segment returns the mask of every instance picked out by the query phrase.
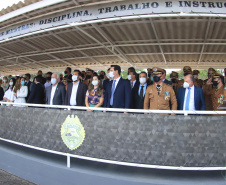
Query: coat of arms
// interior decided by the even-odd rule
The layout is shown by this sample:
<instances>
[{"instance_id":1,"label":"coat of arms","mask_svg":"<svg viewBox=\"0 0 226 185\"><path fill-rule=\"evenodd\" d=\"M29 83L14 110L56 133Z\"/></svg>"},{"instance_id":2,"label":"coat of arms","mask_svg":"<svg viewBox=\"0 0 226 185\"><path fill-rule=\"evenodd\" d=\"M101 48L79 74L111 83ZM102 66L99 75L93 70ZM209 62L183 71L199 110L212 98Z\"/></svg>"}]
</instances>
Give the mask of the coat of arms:
<instances>
[{"instance_id":1,"label":"coat of arms","mask_svg":"<svg viewBox=\"0 0 226 185\"><path fill-rule=\"evenodd\" d=\"M61 128L61 135L62 139L65 144L70 150L74 150L78 148L83 142L85 138L85 130L78 117L73 115L68 115Z\"/></svg>"}]
</instances>

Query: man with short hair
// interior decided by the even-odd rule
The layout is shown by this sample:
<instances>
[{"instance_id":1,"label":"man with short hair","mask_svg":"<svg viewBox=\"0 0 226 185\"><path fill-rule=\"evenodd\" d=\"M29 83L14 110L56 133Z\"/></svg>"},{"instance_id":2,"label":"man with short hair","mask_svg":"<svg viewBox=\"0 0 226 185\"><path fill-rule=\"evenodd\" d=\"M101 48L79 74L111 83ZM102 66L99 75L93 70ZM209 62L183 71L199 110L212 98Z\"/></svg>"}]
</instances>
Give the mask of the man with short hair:
<instances>
[{"instance_id":1,"label":"man with short hair","mask_svg":"<svg viewBox=\"0 0 226 185\"><path fill-rule=\"evenodd\" d=\"M129 81L122 78L121 79L120 73L121 75L121 67L117 65L111 65L109 76L114 79L108 83L105 94L104 101L104 107L117 108L130 108L131 98L131 89Z\"/></svg>"},{"instance_id":2,"label":"man with short hair","mask_svg":"<svg viewBox=\"0 0 226 185\"><path fill-rule=\"evenodd\" d=\"M154 72L152 72L154 83L155 84L148 86L145 94L144 105L144 109L164 110L177 110L177 102L175 94L173 88L165 83L162 83L164 70L160 68L155 67L151 70Z\"/></svg>"},{"instance_id":3,"label":"man with short hair","mask_svg":"<svg viewBox=\"0 0 226 185\"><path fill-rule=\"evenodd\" d=\"M28 99L27 103L42 104L44 103L44 95L45 97L44 91L44 87L41 83L41 79L42 80L41 76L37 76L36 78L36 82L35 83L34 82L32 86L30 95Z\"/></svg>"},{"instance_id":4,"label":"man with short hair","mask_svg":"<svg viewBox=\"0 0 226 185\"><path fill-rule=\"evenodd\" d=\"M128 79L130 82L131 88L132 90L135 86L136 85L140 82L136 80L136 75L137 75L135 71L131 71L130 73L129 71Z\"/></svg>"},{"instance_id":5,"label":"man with short hair","mask_svg":"<svg viewBox=\"0 0 226 185\"><path fill-rule=\"evenodd\" d=\"M52 74L51 79L51 85L46 88L46 104L53 105L64 105L65 103L65 89L64 85L60 84L59 82L60 78L59 80L59 75L57 74Z\"/></svg>"},{"instance_id":6,"label":"man with short hair","mask_svg":"<svg viewBox=\"0 0 226 185\"><path fill-rule=\"evenodd\" d=\"M73 82L74 83L69 83L67 89L65 101L65 105L78 106L85 106L85 98L87 90L87 85L81 82L80 80L81 74L80 70L74 70L72 78Z\"/></svg>"},{"instance_id":7,"label":"man with short hair","mask_svg":"<svg viewBox=\"0 0 226 185\"><path fill-rule=\"evenodd\" d=\"M151 84L148 84L147 81L147 73L145 72L141 72L139 75L139 81L132 90L132 94L131 107L133 109L143 109L144 107L144 100L147 87Z\"/></svg>"},{"instance_id":8,"label":"man with short hair","mask_svg":"<svg viewBox=\"0 0 226 185\"><path fill-rule=\"evenodd\" d=\"M187 74L184 78L184 82L183 87L179 88L177 94L177 102L178 106L177 109L180 110L194 111L197 110L206 110L206 106L204 96L203 91L201 88L194 85L194 78L192 74Z\"/></svg>"},{"instance_id":9,"label":"man with short hair","mask_svg":"<svg viewBox=\"0 0 226 185\"><path fill-rule=\"evenodd\" d=\"M51 80L52 72L47 72L46 75L46 83L44 85L45 89L50 86L51 86Z\"/></svg>"},{"instance_id":10,"label":"man with short hair","mask_svg":"<svg viewBox=\"0 0 226 185\"><path fill-rule=\"evenodd\" d=\"M39 70L37 76L39 76L41 80L40 82L44 87L44 85L46 81L46 79L42 76L43 74L42 70Z\"/></svg>"},{"instance_id":11,"label":"man with short hair","mask_svg":"<svg viewBox=\"0 0 226 185\"><path fill-rule=\"evenodd\" d=\"M86 80L83 81L83 83L87 85L88 87L89 85L92 81L93 74L93 70L89 69L87 69L86 74Z\"/></svg>"},{"instance_id":12,"label":"man with short hair","mask_svg":"<svg viewBox=\"0 0 226 185\"><path fill-rule=\"evenodd\" d=\"M72 78L71 69L70 67L67 67L64 72L65 76L64 77L64 81L65 79L68 83L71 82L72 82Z\"/></svg>"},{"instance_id":13,"label":"man with short hair","mask_svg":"<svg viewBox=\"0 0 226 185\"><path fill-rule=\"evenodd\" d=\"M26 98L25 97L26 101L27 101L30 95L31 88L30 90L31 83L30 79L31 75L28 73L26 73L25 76L25 86L29 87L28 88L28 94Z\"/></svg>"},{"instance_id":14,"label":"man with short hair","mask_svg":"<svg viewBox=\"0 0 226 185\"><path fill-rule=\"evenodd\" d=\"M108 77L110 78L105 77L107 78L103 81L103 88L106 92L106 89L108 84L112 79L113 78ZM108 71L108 75L109 77L110 70L110 68L108 68L107 73ZM105 93L105 92L104 91L104 93Z\"/></svg>"}]
</instances>

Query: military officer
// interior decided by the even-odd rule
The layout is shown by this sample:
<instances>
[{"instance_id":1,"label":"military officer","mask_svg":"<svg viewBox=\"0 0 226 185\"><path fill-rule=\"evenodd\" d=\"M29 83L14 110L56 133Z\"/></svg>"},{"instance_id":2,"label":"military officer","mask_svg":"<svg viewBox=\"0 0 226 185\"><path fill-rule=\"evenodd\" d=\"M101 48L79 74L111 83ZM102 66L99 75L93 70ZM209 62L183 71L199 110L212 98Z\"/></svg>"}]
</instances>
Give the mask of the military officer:
<instances>
[{"instance_id":1,"label":"military officer","mask_svg":"<svg viewBox=\"0 0 226 185\"><path fill-rule=\"evenodd\" d=\"M213 110L213 104L211 98L211 94L209 93L210 89L212 92L213 86L214 85L210 85L206 84L207 82L211 77L211 80L214 75L215 75L216 71L214 68L210 68L208 69L208 73L207 75L208 79L204 80L203 85L203 90L206 106L206 110Z\"/></svg>"},{"instance_id":2,"label":"military officer","mask_svg":"<svg viewBox=\"0 0 226 185\"><path fill-rule=\"evenodd\" d=\"M178 84L178 73L174 71L172 71L170 75L171 80L173 89L176 94L175 90L176 92L176 88Z\"/></svg>"},{"instance_id":3,"label":"military officer","mask_svg":"<svg viewBox=\"0 0 226 185\"><path fill-rule=\"evenodd\" d=\"M226 100L226 89L224 87L223 80L223 76L220 74L216 73L213 77L208 80L205 87L204 87L207 94L211 96L211 100L213 105L213 110L219 111L223 109L218 109L218 106L221 104L223 104L223 101ZM213 88L211 87L213 84Z\"/></svg>"},{"instance_id":4,"label":"military officer","mask_svg":"<svg viewBox=\"0 0 226 185\"><path fill-rule=\"evenodd\" d=\"M177 110L177 102L176 97L174 91L172 87L162 82L164 70L160 68L154 67L152 72L154 83L153 85L148 86L145 94L144 105L144 109L164 110L170 110L170 107L172 107L172 110Z\"/></svg>"},{"instance_id":5,"label":"military officer","mask_svg":"<svg viewBox=\"0 0 226 185\"><path fill-rule=\"evenodd\" d=\"M193 74L195 80L194 84L196 82L198 87L202 88L203 84L203 80L202 79L198 79L198 76L200 72L199 70L193 70L192 74Z\"/></svg>"}]
</instances>

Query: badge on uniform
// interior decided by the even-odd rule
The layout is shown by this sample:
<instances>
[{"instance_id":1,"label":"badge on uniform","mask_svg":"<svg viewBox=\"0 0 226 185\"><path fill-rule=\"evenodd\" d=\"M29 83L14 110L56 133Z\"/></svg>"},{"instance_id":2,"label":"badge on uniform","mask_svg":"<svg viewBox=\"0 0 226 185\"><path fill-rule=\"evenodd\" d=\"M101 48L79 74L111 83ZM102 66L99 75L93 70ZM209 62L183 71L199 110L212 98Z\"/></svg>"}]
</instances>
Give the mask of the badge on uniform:
<instances>
[{"instance_id":1,"label":"badge on uniform","mask_svg":"<svg viewBox=\"0 0 226 185\"><path fill-rule=\"evenodd\" d=\"M223 96L225 95L219 94L218 97L218 102L219 104L223 104Z\"/></svg>"},{"instance_id":2,"label":"badge on uniform","mask_svg":"<svg viewBox=\"0 0 226 185\"><path fill-rule=\"evenodd\" d=\"M169 91L165 91L164 96L165 100L170 100L170 92Z\"/></svg>"}]
</instances>

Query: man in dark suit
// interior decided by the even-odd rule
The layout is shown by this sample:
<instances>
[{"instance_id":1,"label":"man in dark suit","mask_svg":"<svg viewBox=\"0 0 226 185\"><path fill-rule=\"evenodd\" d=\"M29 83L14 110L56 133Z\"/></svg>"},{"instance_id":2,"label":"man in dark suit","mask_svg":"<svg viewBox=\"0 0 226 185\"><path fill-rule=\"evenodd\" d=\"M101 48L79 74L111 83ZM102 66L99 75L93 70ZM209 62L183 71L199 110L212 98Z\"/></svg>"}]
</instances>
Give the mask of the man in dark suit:
<instances>
[{"instance_id":1,"label":"man in dark suit","mask_svg":"<svg viewBox=\"0 0 226 185\"><path fill-rule=\"evenodd\" d=\"M177 94L177 96L178 110L191 110L189 111L198 110L206 110L206 106L204 97L203 90L200 88L194 85L194 77L190 74L189 74L184 77L184 82L183 87L179 88Z\"/></svg>"},{"instance_id":2,"label":"man in dark suit","mask_svg":"<svg viewBox=\"0 0 226 185\"><path fill-rule=\"evenodd\" d=\"M28 88L28 96L25 98L26 100L27 101L30 95L31 89L30 90L31 83L30 79L31 75L28 73L26 74L25 75L25 86L29 87Z\"/></svg>"},{"instance_id":3,"label":"man in dark suit","mask_svg":"<svg viewBox=\"0 0 226 185\"><path fill-rule=\"evenodd\" d=\"M162 81L168 85L172 86L172 82L168 81L170 80L165 79L166 75L166 71L167 70L163 69L164 73L163 74L163 80Z\"/></svg>"},{"instance_id":4,"label":"man in dark suit","mask_svg":"<svg viewBox=\"0 0 226 185\"><path fill-rule=\"evenodd\" d=\"M38 72L38 75L41 79L40 83L43 85L46 83L46 80L43 76L42 77L43 73L40 69Z\"/></svg>"},{"instance_id":5,"label":"man in dark suit","mask_svg":"<svg viewBox=\"0 0 226 185\"><path fill-rule=\"evenodd\" d=\"M109 76L114 79L108 83L105 94L104 101L104 107L117 108L130 108L131 98L131 89L129 81L121 78L120 73L121 75L121 67L117 65L111 65Z\"/></svg>"},{"instance_id":6,"label":"man in dark suit","mask_svg":"<svg viewBox=\"0 0 226 185\"><path fill-rule=\"evenodd\" d=\"M143 109L144 107L144 101L146 90L148 86L153 84L154 83L149 84L147 81L148 77L147 79L147 73L145 72L141 72L139 75L139 84L138 82L132 90L132 94L131 107L133 109Z\"/></svg>"},{"instance_id":7,"label":"man in dark suit","mask_svg":"<svg viewBox=\"0 0 226 185\"><path fill-rule=\"evenodd\" d=\"M85 98L87 90L87 85L83 83L80 81L81 73L79 70L74 70L73 74L72 79L73 82L68 84L67 93L66 91L65 105L78 106L85 106Z\"/></svg>"},{"instance_id":8,"label":"man in dark suit","mask_svg":"<svg viewBox=\"0 0 226 185\"><path fill-rule=\"evenodd\" d=\"M64 105L65 103L65 94L66 94L65 90L65 86L59 83L59 75L57 74L52 74L51 78L51 82L52 86L51 84L50 86L46 88L46 104L53 105Z\"/></svg>"},{"instance_id":9,"label":"man in dark suit","mask_svg":"<svg viewBox=\"0 0 226 185\"><path fill-rule=\"evenodd\" d=\"M42 84L41 83L41 76L38 76L34 78L36 79L34 83L35 84L33 84L31 89L31 93L28 99L27 103L42 104L44 103L44 96L45 96L44 92L44 88Z\"/></svg>"},{"instance_id":10,"label":"man in dark suit","mask_svg":"<svg viewBox=\"0 0 226 185\"><path fill-rule=\"evenodd\" d=\"M139 76L137 81L137 76L138 76L136 72L135 71L131 71L130 73L129 71L128 79L130 82L131 89L132 89L137 85L139 84Z\"/></svg>"},{"instance_id":11,"label":"man in dark suit","mask_svg":"<svg viewBox=\"0 0 226 185\"><path fill-rule=\"evenodd\" d=\"M103 87L104 91L106 91L107 85L112 79L110 77L103 80ZM107 71L109 76L110 69L110 67Z\"/></svg>"}]
</instances>

